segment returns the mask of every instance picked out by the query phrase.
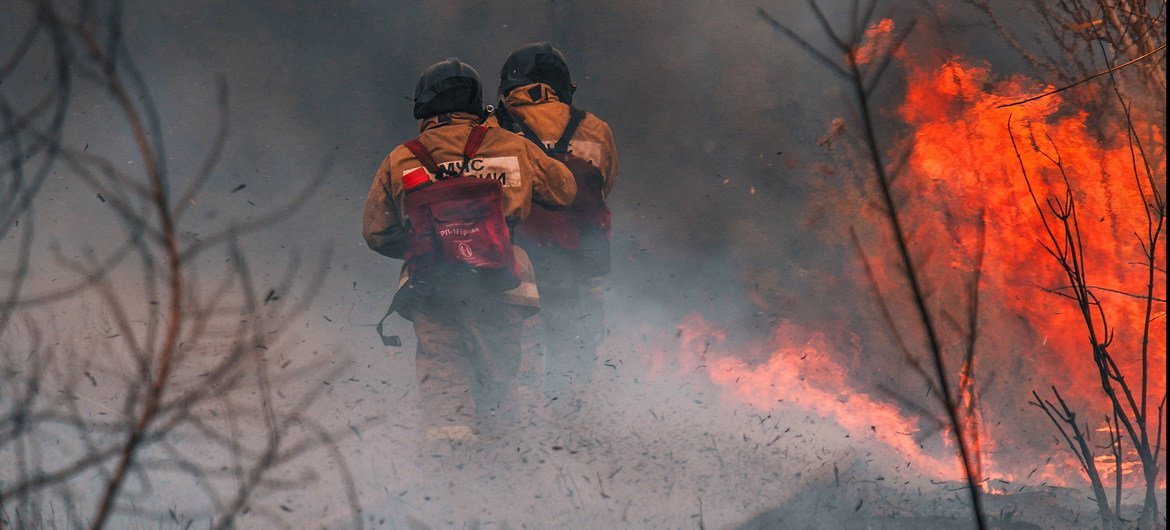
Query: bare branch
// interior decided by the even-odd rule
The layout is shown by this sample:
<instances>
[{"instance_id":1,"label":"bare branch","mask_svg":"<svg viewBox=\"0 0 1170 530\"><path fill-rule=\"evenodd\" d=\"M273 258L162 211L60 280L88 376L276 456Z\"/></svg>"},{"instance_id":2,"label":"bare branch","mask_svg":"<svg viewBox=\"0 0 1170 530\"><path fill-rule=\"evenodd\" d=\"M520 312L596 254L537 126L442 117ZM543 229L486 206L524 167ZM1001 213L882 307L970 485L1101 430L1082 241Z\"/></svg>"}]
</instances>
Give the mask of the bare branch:
<instances>
[{"instance_id":1,"label":"bare branch","mask_svg":"<svg viewBox=\"0 0 1170 530\"><path fill-rule=\"evenodd\" d=\"M1080 85L1098 77L1110 74L1125 67L1136 63L1148 58L1161 51L1165 50L1166 45L1164 44L1149 52L1120 65L1115 66L1108 69L1091 75L1071 84L1022 100L1006 104L998 105L997 108L1002 108L1019 105L1047 97Z\"/></svg>"}]
</instances>

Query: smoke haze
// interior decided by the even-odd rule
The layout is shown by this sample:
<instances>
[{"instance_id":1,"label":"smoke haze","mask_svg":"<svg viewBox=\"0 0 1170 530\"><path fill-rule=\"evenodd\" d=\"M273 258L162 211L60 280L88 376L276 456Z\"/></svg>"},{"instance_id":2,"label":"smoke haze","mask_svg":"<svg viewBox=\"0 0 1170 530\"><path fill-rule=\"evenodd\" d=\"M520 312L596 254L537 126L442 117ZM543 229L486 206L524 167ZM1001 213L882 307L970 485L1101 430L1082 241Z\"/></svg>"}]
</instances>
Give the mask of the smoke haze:
<instances>
[{"instance_id":1,"label":"smoke haze","mask_svg":"<svg viewBox=\"0 0 1170 530\"><path fill-rule=\"evenodd\" d=\"M882 388L918 398L927 388L901 361L849 241L849 226L859 226L867 249L887 235L866 216L868 174L857 161L850 96L838 78L760 19L755 2L665 1L325 2L135 1L122 5L124 40L157 106L174 190L189 185L215 137L220 79L227 87L230 120L224 153L184 225L186 241L196 241L213 227L246 222L287 202L324 170L325 178L306 203L280 223L237 239L249 253L258 288L308 305L271 349L294 368L321 367L281 383L287 395L323 392L309 413L342 435L336 454L319 450L306 458L315 476L307 485L255 500L255 505L281 506L291 527L348 527L343 483L328 473L339 457L348 463L368 527L659 527L840 527L860 516L964 517L964 498L953 480L909 463L877 430L859 433L829 412L784 395L762 403L759 392L736 393L737 378L715 382L707 368L734 358L745 377L788 345L821 344L832 363L795 369L840 403L868 396L911 419L901 438L945 467L957 465L942 436ZM574 103L606 120L614 131L622 170L609 204L614 214L614 271L606 278L607 341L599 358L601 378L588 406L576 411L551 402L538 406L541 422L510 439L469 451L419 451L411 323L392 315L385 334L401 336L401 347L384 347L373 329L394 294L400 263L370 252L360 236L360 211L374 172L389 150L418 133L410 99L417 76L433 62L454 56L476 67L485 85L485 102L494 100L499 67L512 48L543 39L564 50L577 86ZM93 191L58 168L42 191L31 291L74 277L53 255L107 254L108 234L119 222ZM1025 405L1028 389L1050 383L1007 381L1013 368L1005 365L984 389L989 418L1010 423L1011 444L1036 448L995 458L1006 468L1054 451L1050 426ZM91 86L79 85L68 118L66 141L127 165L139 164L117 109ZM992 42L966 11L938 10L921 16L918 42L940 57L959 52L993 62L1002 76L1026 69L1002 43ZM87 341L111 326L82 298L33 313L84 352L101 348ZM780 1L763 8L822 49L829 49L814 16L802 2ZM894 114L906 81L894 70L880 92L883 147L893 149L906 128ZM15 0L0 0L0 50L11 50L30 8ZM192 483L156 484L138 503L191 510L181 499ZM32 71L0 87L15 106L31 103L44 88ZM310 283L320 264L325 274L316 293L280 292L285 275ZM223 266L224 255L202 257L197 272L210 285ZM131 272L114 272L119 290L143 289ZM1019 323L1003 327L1032 346L1040 339ZM846 3L833 2L829 20L848 19ZM986 318L1013 322L1010 312L993 307ZM259 529L265 520L244 515L238 526ZM98 403L117 402L97 387L88 397ZM2 339L16 345L28 338L10 334ZM14 232L0 249L16 248ZM914 13L890 12L900 22Z\"/></svg>"}]
</instances>

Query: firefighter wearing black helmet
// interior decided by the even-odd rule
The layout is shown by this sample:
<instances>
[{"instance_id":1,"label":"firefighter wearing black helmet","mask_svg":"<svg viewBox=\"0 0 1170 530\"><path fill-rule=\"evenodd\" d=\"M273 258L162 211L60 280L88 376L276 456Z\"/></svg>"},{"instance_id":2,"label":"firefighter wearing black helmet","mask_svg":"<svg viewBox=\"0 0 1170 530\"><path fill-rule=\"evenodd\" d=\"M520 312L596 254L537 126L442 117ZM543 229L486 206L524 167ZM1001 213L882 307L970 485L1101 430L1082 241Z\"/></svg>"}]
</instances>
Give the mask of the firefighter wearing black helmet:
<instances>
[{"instance_id":1,"label":"firefighter wearing black helmet","mask_svg":"<svg viewBox=\"0 0 1170 530\"><path fill-rule=\"evenodd\" d=\"M528 216L534 202L550 208L563 208L572 202L577 189L568 169L522 138L505 130L480 126L483 114L481 85L476 70L453 58L433 65L422 74L415 88L414 117L419 120L420 136L395 148L382 162L371 185L363 213L363 235L370 248L389 257L405 261L392 309L411 321L418 339L416 366L427 439L471 441L481 429L506 429L505 420L516 413L515 387L520 358L520 334L524 317L534 312L539 300L531 263L523 250L512 246L508 229ZM483 250L494 251L490 259L476 261Z\"/></svg>"},{"instance_id":2,"label":"firefighter wearing black helmet","mask_svg":"<svg viewBox=\"0 0 1170 530\"><path fill-rule=\"evenodd\" d=\"M575 89L564 54L548 43L540 42L518 47L506 60L501 70L498 108L488 121L524 135L560 159L579 158L591 164L600 178L597 191L578 180L578 200L570 210L596 209L599 202L603 212L586 213L584 223L604 224L604 236L608 238L609 210L604 204L617 179L618 163L615 144L610 127L596 116L572 107ZM603 266L598 266L595 257L583 251L587 235L569 234L552 226L558 223L581 224L581 219L565 221L566 213L554 215L535 215L519 227L518 243L527 250L536 268L536 280L542 296L542 308L539 316L543 333L545 388L554 397L580 393L590 381L596 369L598 347L604 336L601 275L608 270L608 240L604 241ZM593 207L580 206L588 198L592 198ZM580 167L570 164L577 176L581 178Z\"/></svg>"}]
</instances>

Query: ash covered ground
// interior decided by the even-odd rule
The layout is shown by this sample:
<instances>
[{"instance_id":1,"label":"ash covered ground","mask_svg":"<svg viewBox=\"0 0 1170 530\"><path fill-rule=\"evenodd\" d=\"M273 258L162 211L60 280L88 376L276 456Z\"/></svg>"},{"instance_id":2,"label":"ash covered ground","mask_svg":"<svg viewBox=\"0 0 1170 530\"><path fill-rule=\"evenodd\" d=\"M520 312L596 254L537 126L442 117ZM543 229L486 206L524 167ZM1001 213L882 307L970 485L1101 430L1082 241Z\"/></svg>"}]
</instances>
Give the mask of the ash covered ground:
<instances>
[{"instance_id":1,"label":"ash covered ground","mask_svg":"<svg viewBox=\"0 0 1170 530\"><path fill-rule=\"evenodd\" d=\"M333 440L274 472L236 523L240 528L352 528L351 500L356 499L365 526L393 528L931 528L971 526L966 496L945 434L897 395L931 407L924 383L902 363L858 267L848 228L873 224L862 212L866 176L858 168L847 87L759 18L754 2L430 3L390 6L377 2L248 4L131 1L121 7L127 48L157 104L176 189L186 185L214 141L217 79L228 87L231 118L224 153L181 229L186 243L279 206L329 161L324 182L281 223L239 237L265 304L304 302L266 349L280 407L314 395L306 413L333 435ZM400 264L370 252L360 238L360 210L373 173L388 150L417 133L408 99L419 71L451 55L478 67L490 101L499 64L514 46L548 39L566 52L578 86L577 103L611 123L622 171L614 195L614 267L606 286L608 337L597 360L597 381L579 400L550 400L539 393L540 358L525 358L526 413L511 435L462 446L423 444L419 434L410 323L392 316L386 334L400 336L402 346L384 346L372 327L391 300ZM1047 294L1037 290L986 295L985 319L1000 323L981 377L986 420L998 434L988 448L986 512L998 528L1068 528L1100 525L1089 494L1047 419L1026 404L1029 389L1058 383L1024 371L1041 358L1049 337L1021 320L1006 300ZM107 360L115 317L95 295L88 294L21 314L44 327L62 371L87 367L69 388L88 417L116 414L122 404L114 384L127 365ZM61 169L40 190L30 292L78 278L56 258L103 252L119 224L105 199ZM203 489L190 476L164 476L132 486L114 527L202 527L209 518ZM933 54L964 53L1002 78L1028 69L971 11L942 9L918 21ZM140 163L114 105L93 87L78 89L67 119L66 140L130 167ZM889 138L903 138L909 127L896 116L907 81L892 75L879 114ZM784 2L764 8L821 45L817 20L802 3ZM133 268L112 272L113 283L130 296L133 319L153 310ZM67 431L42 437L44 464L84 449ZM43 89L34 70L2 87L13 103L34 102ZM228 257L216 252L191 264L207 290ZM195 382L221 351L213 348L184 365L177 377ZM1 242L3 270L16 263L18 232ZM227 462L213 447L184 447L198 462ZM17 330L0 337L11 351L23 352L31 337ZM77 477L75 492L85 492L104 477L96 472ZM24 21L29 7L9 1L1 9ZM312 293L283 280L312 284L318 265L325 275ZM1122 503L1131 515L1142 498L1128 489ZM834 4L825 14L844 21L850 10ZM239 429L248 444L261 440L246 422ZM0 471L17 466L0 444ZM13 47L20 35L5 31L0 50ZM84 513L92 493L75 498ZM789 377L772 378L766 370L777 367Z\"/></svg>"}]
</instances>

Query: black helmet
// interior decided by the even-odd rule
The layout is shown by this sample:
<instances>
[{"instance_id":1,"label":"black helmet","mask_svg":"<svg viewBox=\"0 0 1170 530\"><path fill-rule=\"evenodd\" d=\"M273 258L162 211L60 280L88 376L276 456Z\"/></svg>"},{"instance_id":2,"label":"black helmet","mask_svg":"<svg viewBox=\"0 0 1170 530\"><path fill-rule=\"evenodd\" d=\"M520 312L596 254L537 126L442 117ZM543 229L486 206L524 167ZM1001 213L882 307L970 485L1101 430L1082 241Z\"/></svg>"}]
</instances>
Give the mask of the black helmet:
<instances>
[{"instance_id":1,"label":"black helmet","mask_svg":"<svg viewBox=\"0 0 1170 530\"><path fill-rule=\"evenodd\" d=\"M527 44L516 49L505 62L501 71L499 94L505 97L513 88L538 82L546 84L554 90L561 101L570 104L576 87L572 84L565 56L548 42L540 42Z\"/></svg>"},{"instance_id":2,"label":"black helmet","mask_svg":"<svg viewBox=\"0 0 1170 530\"><path fill-rule=\"evenodd\" d=\"M414 107L413 114L416 119L422 119L441 114L453 112L465 112L482 115L483 111L481 85L478 74L471 66L453 57L428 67L417 82L414 95Z\"/></svg>"}]
</instances>

